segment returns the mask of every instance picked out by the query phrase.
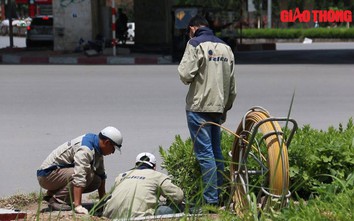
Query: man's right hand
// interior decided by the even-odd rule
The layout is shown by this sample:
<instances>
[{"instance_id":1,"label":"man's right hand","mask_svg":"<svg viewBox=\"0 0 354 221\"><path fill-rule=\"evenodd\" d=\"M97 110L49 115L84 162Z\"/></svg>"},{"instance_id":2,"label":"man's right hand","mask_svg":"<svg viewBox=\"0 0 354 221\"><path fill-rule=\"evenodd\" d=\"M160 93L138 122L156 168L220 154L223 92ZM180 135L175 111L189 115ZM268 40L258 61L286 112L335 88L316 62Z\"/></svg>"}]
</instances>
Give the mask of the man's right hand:
<instances>
[{"instance_id":1,"label":"man's right hand","mask_svg":"<svg viewBox=\"0 0 354 221\"><path fill-rule=\"evenodd\" d=\"M75 186L74 184L73 190L74 200L74 204L76 207L80 205L82 205L82 196L83 188L78 186Z\"/></svg>"},{"instance_id":2,"label":"man's right hand","mask_svg":"<svg viewBox=\"0 0 354 221\"><path fill-rule=\"evenodd\" d=\"M81 205L79 205L75 207L75 212L79 214L89 214L88 210Z\"/></svg>"}]
</instances>

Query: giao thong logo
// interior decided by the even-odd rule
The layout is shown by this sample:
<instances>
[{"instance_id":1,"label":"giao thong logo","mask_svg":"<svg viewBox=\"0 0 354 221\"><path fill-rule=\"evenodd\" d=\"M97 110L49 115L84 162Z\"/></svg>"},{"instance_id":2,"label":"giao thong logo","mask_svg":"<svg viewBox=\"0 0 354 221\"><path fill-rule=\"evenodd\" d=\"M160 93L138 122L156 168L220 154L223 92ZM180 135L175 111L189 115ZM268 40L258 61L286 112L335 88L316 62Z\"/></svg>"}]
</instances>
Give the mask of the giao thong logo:
<instances>
[{"instance_id":1,"label":"giao thong logo","mask_svg":"<svg viewBox=\"0 0 354 221\"><path fill-rule=\"evenodd\" d=\"M292 22L298 22L302 23L313 22L352 22L352 11L348 10L305 10L301 11L297 8L294 10L282 10L280 14L280 18L281 22L287 23Z\"/></svg>"}]
</instances>

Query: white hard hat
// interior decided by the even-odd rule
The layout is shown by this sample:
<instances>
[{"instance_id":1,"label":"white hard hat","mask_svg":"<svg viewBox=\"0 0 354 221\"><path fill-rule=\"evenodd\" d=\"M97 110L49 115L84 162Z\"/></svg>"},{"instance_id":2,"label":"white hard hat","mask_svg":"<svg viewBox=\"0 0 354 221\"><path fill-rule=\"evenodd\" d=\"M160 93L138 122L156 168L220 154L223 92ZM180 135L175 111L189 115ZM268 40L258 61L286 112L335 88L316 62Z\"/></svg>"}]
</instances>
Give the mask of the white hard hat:
<instances>
[{"instance_id":1,"label":"white hard hat","mask_svg":"<svg viewBox=\"0 0 354 221\"><path fill-rule=\"evenodd\" d=\"M156 164L156 159L154 155L150 153L146 152L141 152L143 153L138 154L136 158L136 163L145 163L151 166L152 167L154 167Z\"/></svg>"},{"instance_id":2,"label":"white hard hat","mask_svg":"<svg viewBox=\"0 0 354 221\"><path fill-rule=\"evenodd\" d=\"M109 126L105 128L99 132L105 137L109 139L114 145L116 149L120 150L120 148L122 145L122 143L123 139L120 131L114 127L110 126Z\"/></svg>"}]
</instances>

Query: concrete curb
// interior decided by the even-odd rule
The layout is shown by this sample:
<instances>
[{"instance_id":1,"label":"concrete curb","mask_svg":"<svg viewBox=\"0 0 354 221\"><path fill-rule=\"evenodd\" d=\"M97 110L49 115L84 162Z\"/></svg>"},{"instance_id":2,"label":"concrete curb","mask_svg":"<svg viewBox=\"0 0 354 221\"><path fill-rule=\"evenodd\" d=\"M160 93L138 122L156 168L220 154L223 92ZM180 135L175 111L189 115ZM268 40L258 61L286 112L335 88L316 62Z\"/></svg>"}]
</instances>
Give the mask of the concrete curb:
<instances>
[{"instance_id":1,"label":"concrete curb","mask_svg":"<svg viewBox=\"0 0 354 221\"><path fill-rule=\"evenodd\" d=\"M83 65L131 65L138 64L136 65L172 64L172 56L145 56L147 57L136 55L138 56L96 56L92 57L82 56L77 57L68 55L69 56L40 56L32 55L34 56L24 55L8 54L0 55L0 64L59 64L76 65L74 64Z\"/></svg>"},{"instance_id":2,"label":"concrete curb","mask_svg":"<svg viewBox=\"0 0 354 221\"><path fill-rule=\"evenodd\" d=\"M237 45L237 51L270 51L268 50L275 51L276 49L276 44L274 43L259 43L255 44L247 44Z\"/></svg>"}]
</instances>

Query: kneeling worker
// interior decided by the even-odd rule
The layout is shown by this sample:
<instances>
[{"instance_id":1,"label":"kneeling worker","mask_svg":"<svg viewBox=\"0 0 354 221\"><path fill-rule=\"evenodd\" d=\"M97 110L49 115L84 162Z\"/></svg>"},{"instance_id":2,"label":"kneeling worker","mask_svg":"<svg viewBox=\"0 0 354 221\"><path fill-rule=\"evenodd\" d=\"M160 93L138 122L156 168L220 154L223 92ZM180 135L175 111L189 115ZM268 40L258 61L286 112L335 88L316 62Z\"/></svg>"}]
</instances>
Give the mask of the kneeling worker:
<instances>
[{"instance_id":1,"label":"kneeling worker","mask_svg":"<svg viewBox=\"0 0 354 221\"><path fill-rule=\"evenodd\" d=\"M152 153L142 152L136 158L136 167L131 170L121 174L116 178L114 188L110 199L108 200L102 215L111 219L118 218L130 218L147 216L152 215L159 215L171 213L173 209L165 208L158 208L158 201L160 194L176 205L182 202L184 195L182 190L171 182L170 178L166 175L157 171L156 170L156 158Z\"/></svg>"},{"instance_id":2,"label":"kneeling worker","mask_svg":"<svg viewBox=\"0 0 354 221\"><path fill-rule=\"evenodd\" d=\"M48 201L48 207L54 210L71 210L71 205L73 200L75 212L81 214L88 214L88 210L82 206L82 194L98 190L99 197L103 198L106 193L105 188L105 181L106 177L103 158L105 156L114 153L117 148L119 151L122 144L122 136L119 130L113 127L105 127L98 135L90 133L75 138L63 144L53 151L45 160L37 171L37 176L40 186L48 191L44 199Z\"/></svg>"}]
</instances>

